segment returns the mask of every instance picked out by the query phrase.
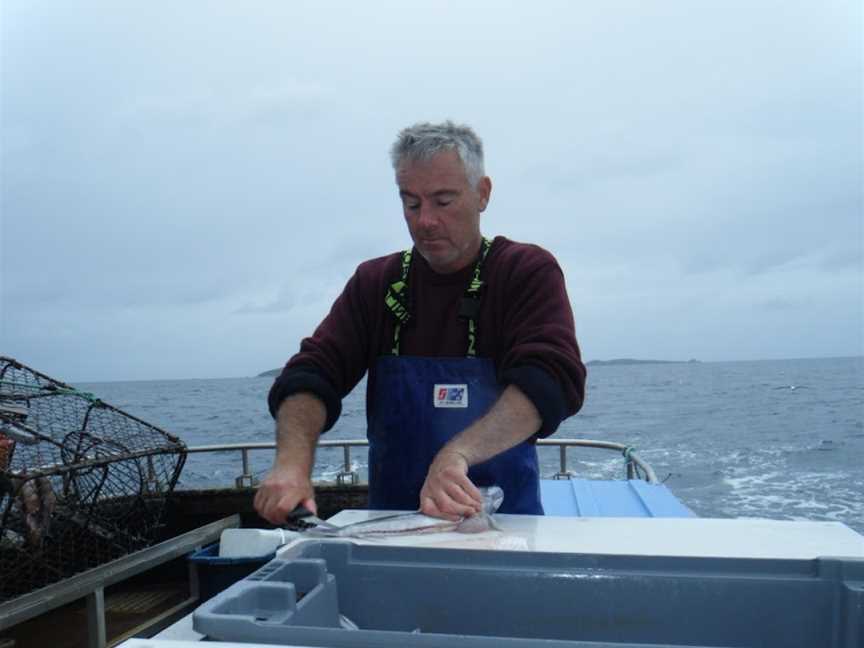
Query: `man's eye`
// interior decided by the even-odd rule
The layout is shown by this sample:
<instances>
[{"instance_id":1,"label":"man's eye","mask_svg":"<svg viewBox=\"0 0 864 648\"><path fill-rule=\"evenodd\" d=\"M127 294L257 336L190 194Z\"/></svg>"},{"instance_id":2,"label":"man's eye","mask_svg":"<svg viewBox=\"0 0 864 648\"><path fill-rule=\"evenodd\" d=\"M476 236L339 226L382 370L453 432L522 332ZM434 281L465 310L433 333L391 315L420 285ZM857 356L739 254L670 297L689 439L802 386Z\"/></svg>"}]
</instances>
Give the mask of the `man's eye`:
<instances>
[{"instance_id":1,"label":"man's eye","mask_svg":"<svg viewBox=\"0 0 864 648\"><path fill-rule=\"evenodd\" d=\"M409 210L415 210L419 209L420 205L419 203L405 203L405 208Z\"/></svg>"},{"instance_id":2,"label":"man's eye","mask_svg":"<svg viewBox=\"0 0 864 648\"><path fill-rule=\"evenodd\" d=\"M452 203L452 199L446 199L442 200L438 200L436 205L443 207L448 205Z\"/></svg>"}]
</instances>

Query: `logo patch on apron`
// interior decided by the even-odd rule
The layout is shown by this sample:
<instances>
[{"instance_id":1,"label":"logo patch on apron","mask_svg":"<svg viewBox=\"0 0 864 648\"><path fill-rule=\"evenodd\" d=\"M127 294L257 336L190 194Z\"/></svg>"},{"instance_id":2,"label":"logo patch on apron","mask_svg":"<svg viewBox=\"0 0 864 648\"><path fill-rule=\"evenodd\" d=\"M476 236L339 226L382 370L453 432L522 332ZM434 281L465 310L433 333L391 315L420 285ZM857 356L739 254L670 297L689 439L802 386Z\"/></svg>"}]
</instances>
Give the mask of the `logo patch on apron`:
<instances>
[{"instance_id":1,"label":"logo patch on apron","mask_svg":"<svg viewBox=\"0 0 864 648\"><path fill-rule=\"evenodd\" d=\"M433 403L435 408L468 408L468 393L467 384L435 384L433 394Z\"/></svg>"}]
</instances>

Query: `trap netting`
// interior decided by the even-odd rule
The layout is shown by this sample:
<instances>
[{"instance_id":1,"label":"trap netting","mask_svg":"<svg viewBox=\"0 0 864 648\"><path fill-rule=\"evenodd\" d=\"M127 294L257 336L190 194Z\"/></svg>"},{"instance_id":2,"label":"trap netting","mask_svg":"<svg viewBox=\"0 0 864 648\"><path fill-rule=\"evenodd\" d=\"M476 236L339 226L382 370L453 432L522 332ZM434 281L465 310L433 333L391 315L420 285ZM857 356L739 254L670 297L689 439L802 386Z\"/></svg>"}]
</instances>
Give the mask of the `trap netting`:
<instances>
[{"instance_id":1,"label":"trap netting","mask_svg":"<svg viewBox=\"0 0 864 648\"><path fill-rule=\"evenodd\" d=\"M95 398L10 359L0 356L0 602L153 544L160 527L167 495L173 490L186 458L186 447L178 438Z\"/></svg>"}]
</instances>

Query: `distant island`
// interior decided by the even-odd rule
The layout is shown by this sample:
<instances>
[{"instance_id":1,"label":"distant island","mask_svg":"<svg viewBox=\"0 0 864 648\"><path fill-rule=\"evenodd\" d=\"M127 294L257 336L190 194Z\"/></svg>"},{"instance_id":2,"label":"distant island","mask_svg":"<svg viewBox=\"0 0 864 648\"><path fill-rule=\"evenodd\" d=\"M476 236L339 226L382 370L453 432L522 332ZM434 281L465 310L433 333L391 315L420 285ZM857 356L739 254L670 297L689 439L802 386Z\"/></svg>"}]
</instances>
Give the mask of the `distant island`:
<instances>
[{"instance_id":1,"label":"distant island","mask_svg":"<svg viewBox=\"0 0 864 648\"><path fill-rule=\"evenodd\" d=\"M277 376L281 373L282 369L278 368L259 373L256 377L273 377Z\"/></svg>"},{"instance_id":2,"label":"distant island","mask_svg":"<svg viewBox=\"0 0 864 648\"><path fill-rule=\"evenodd\" d=\"M686 361L664 360L643 359L621 358L622 359L600 360L592 360L587 362L586 365L590 366L605 365L631 365L654 364L678 364L697 363L701 361L695 359L691 359Z\"/></svg>"}]
</instances>

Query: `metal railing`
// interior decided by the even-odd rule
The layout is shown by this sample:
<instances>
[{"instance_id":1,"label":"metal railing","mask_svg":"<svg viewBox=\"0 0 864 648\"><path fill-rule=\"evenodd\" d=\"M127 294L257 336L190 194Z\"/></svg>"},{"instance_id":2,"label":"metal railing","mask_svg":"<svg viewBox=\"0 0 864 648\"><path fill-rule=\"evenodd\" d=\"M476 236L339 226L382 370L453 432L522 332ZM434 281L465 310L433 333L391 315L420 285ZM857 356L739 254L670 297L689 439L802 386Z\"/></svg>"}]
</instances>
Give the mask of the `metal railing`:
<instances>
[{"instance_id":1,"label":"metal railing","mask_svg":"<svg viewBox=\"0 0 864 648\"><path fill-rule=\"evenodd\" d=\"M640 479L653 484L658 482L654 469L638 455L631 446L614 442L585 439L539 439L536 444L541 448L555 446L559 448L559 470L552 478L557 479L571 479L576 475L568 469L568 449L573 448L598 448L620 452L624 457L626 479ZM251 487L257 484L251 470L249 458L250 452L254 450L275 450L275 442L248 443L224 444L187 447L187 453L202 453L236 451L241 453L242 472L235 480L236 488ZM318 448L343 448L343 467L336 476L337 484L358 484L359 476L352 466L351 457L351 449L357 447L367 447L369 442L365 439L352 439L348 440L321 440L318 444Z\"/></svg>"},{"instance_id":2,"label":"metal railing","mask_svg":"<svg viewBox=\"0 0 864 648\"><path fill-rule=\"evenodd\" d=\"M145 548L9 600L0 603L0 632L81 598L86 599L87 630L87 648L104 648L109 644L106 621L105 589L170 561L184 556L219 539L224 529L235 528L240 525L240 516L235 514ZM197 573L190 574L191 594L189 598L150 618L143 625L123 634L124 639L160 621L167 621L173 614L190 612L199 601ZM189 562L190 571L195 569L194 563ZM116 637L109 642L113 646L117 641Z\"/></svg>"}]
</instances>

